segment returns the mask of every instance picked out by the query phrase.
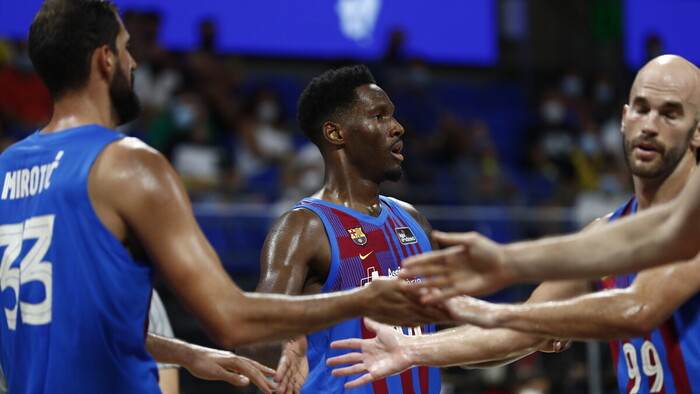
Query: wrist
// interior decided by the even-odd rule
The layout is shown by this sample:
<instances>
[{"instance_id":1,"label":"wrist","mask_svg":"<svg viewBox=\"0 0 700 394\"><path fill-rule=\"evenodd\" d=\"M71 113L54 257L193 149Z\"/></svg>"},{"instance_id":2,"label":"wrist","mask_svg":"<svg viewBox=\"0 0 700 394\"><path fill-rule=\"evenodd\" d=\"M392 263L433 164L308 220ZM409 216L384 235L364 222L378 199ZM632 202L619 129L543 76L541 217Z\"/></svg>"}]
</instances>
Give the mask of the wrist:
<instances>
[{"instance_id":1,"label":"wrist","mask_svg":"<svg viewBox=\"0 0 700 394\"><path fill-rule=\"evenodd\" d=\"M514 243L512 244L502 245L502 262L501 266L502 276L506 284L516 283L516 281L525 279L525 273L521 266L521 262L518 257L522 257L522 251L519 251L519 243Z\"/></svg>"}]
</instances>

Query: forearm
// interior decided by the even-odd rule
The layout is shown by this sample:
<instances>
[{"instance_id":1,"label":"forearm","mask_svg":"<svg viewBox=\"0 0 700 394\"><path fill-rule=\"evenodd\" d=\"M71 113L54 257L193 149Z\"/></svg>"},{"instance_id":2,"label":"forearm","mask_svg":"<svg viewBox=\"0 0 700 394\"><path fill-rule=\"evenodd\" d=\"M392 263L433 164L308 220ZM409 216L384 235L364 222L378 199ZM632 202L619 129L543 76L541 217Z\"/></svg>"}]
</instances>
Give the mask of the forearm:
<instances>
[{"instance_id":1,"label":"forearm","mask_svg":"<svg viewBox=\"0 0 700 394\"><path fill-rule=\"evenodd\" d=\"M150 333L148 333L146 340L146 349L148 352L157 362L165 364L175 364L185 366L189 360L191 360L197 346L174 338L166 338Z\"/></svg>"},{"instance_id":2,"label":"forearm","mask_svg":"<svg viewBox=\"0 0 700 394\"><path fill-rule=\"evenodd\" d=\"M497 362L503 363L504 360L514 361L537 350L537 348L545 339L533 335L529 335L506 329L483 329L473 326L462 326L455 328L441 331L433 334L407 338L406 349L407 356L412 365L423 365L439 367Z\"/></svg>"},{"instance_id":3,"label":"forearm","mask_svg":"<svg viewBox=\"0 0 700 394\"><path fill-rule=\"evenodd\" d=\"M634 337L642 334L648 329L647 324L641 322L648 321L649 307L624 290L614 290L590 294L569 300L517 305L499 305L497 311L493 314L496 327L508 328L531 334L547 337L559 337L583 340L608 340Z\"/></svg>"},{"instance_id":4,"label":"forearm","mask_svg":"<svg viewBox=\"0 0 700 394\"><path fill-rule=\"evenodd\" d=\"M684 222L671 210L674 205L667 204L638 214L631 218L625 218L593 230L574 235L548 238L536 241L510 244L504 247L507 264L512 265L518 280L535 281L570 278L598 278L605 275L618 274L635 271L665 263L692 257L697 253L697 244L686 238L694 234L681 235Z\"/></svg>"},{"instance_id":5,"label":"forearm","mask_svg":"<svg viewBox=\"0 0 700 394\"><path fill-rule=\"evenodd\" d=\"M309 296L290 296L274 294L252 293L245 293L240 305L235 306L228 313L229 320L228 324L216 326L217 332L211 333L223 346L230 349L242 345L287 339L304 334L317 331L336 324L346 319L360 317L363 313L363 306L368 304L371 297L366 289L356 289L354 290Z\"/></svg>"}]
</instances>

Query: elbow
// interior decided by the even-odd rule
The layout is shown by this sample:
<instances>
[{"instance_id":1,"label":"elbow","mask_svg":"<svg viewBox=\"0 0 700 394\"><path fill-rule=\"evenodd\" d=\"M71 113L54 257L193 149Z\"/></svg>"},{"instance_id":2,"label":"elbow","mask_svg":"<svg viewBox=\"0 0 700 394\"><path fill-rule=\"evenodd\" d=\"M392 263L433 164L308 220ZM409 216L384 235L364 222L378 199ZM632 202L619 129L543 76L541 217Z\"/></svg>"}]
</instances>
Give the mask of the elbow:
<instances>
[{"instance_id":1,"label":"elbow","mask_svg":"<svg viewBox=\"0 0 700 394\"><path fill-rule=\"evenodd\" d=\"M234 317L225 319L221 323L207 329L208 334L212 340L224 349L231 350L235 349L236 347L253 343L258 338L255 334L256 330L250 323Z\"/></svg>"},{"instance_id":2,"label":"elbow","mask_svg":"<svg viewBox=\"0 0 700 394\"><path fill-rule=\"evenodd\" d=\"M624 311L620 320L621 323L618 328L618 339L626 339L644 336L648 334L658 327L661 323L656 313L654 313L652 306L646 303L638 303Z\"/></svg>"}]
</instances>

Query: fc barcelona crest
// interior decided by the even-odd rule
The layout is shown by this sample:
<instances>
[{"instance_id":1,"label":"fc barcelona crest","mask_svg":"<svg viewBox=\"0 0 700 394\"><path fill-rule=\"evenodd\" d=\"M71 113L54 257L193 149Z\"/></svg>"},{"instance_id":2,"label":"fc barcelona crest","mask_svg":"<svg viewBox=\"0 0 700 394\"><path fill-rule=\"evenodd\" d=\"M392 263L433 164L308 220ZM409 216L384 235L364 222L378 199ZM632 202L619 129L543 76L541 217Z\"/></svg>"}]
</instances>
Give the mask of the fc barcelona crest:
<instances>
[{"instance_id":1,"label":"fc barcelona crest","mask_svg":"<svg viewBox=\"0 0 700 394\"><path fill-rule=\"evenodd\" d=\"M364 233L361 227L356 227L354 228L347 229L347 230L351 238L354 243L361 246L365 245L367 241L367 237Z\"/></svg>"}]
</instances>

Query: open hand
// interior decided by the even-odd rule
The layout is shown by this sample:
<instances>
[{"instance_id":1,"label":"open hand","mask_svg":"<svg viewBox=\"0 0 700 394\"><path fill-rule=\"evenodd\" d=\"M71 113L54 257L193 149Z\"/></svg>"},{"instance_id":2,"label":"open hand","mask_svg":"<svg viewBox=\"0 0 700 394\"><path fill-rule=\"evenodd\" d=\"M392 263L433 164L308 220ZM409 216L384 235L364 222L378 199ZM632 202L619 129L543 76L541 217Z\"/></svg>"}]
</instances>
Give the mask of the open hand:
<instances>
[{"instance_id":1,"label":"open hand","mask_svg":"<svg viewBox=\"0 0 700 394\"><path fill-rule=\"evenodd\" d=\"M359 350L354 352L330 358L326 361L328 366L338 366L348 364L354 364L349 366L335 369L332 371L333 376L347 376L365 373L358 378L345 384L345 389L352 389L382 378L402 372L412 367L404 350L406 349L405 342L408 337L390 326L379 323L365 317L364 324L369 330L376 333L375 338L365 339L354 338L336 341L330 344L332 349L340 349Z\"/></svg>"},{"instance_id":2,"label":"open hand","mask_svg":"<svg viewBox=\"0 0 700 394\"><path fill-rule=\"evenodd\" d=\"M309 374L309 364L306 356L307 348L307 340L305 336L301 336L293 339L288 342L284 348L277 369L275 376L274 381L278 383L277 390L277 394L299 394Z\"/></svg>"},{"instance_id":3,"label":"open hand","mask_svg":"<svg viewBox=\"0 0 700 394\"><path fill-rule=\"evenodd\" d=\"M418 277L422 280L408 284L408 287L416 289L439 288L441 292L427 292L422 296L422 301L427 304L436 304L458 295L480 295L495 291L511 283L514 276L506 262L506 257L500 245L477 233L443 233L434 231L432 237L442 245L451 246L445 249L429 252L407 258L402 264L403 269L399 272L398 277L409 280Z\"/></svg>"}]
</instances>

